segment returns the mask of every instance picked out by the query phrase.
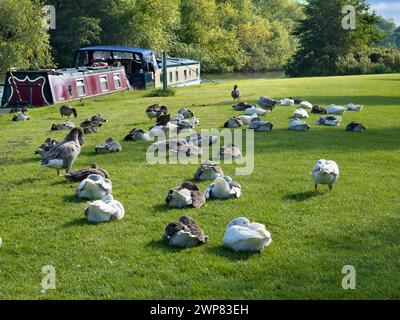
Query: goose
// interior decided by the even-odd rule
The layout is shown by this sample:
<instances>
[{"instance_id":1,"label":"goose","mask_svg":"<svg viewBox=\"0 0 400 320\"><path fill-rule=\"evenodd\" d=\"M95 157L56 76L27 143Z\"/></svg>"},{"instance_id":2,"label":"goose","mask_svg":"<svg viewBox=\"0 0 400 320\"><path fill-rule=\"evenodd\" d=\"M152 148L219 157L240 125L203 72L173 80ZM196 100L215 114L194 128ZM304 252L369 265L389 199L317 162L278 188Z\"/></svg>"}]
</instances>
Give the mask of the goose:
<instances>
[{"instance_id":1,"label":"goose","mask_svg":"<svg viewBox=\"0 0 400 320\"><path fill-rule=\"evenodd\" d=\"M186 141L190 144L192 144L199 147L207 146L216 144L218 141L218 137L216 136L210 135L210 136L198 134L192 134L186 137Z\"/></svg>"},{"instance_id":2,"label":"goose","mask_svg":"<svg viewBox=\"0 0 400 320\"><path fill-rule=\"evenodd\" d=\"M42 159L41 166L56 169L59 176L59 170L63 168L68 173L79 154L80 154L81 148L84 142L84 134L81 128L77 127L72 129L65 138L62 142L52 147L46 155Z\"/></svg>"},{"instance_id":3,"label":"goose","mask_svg":"<svg viewBox=\"0 0 400 320\"><path fill-rule=\"evenodd\" d=\"M347 109L343 107L332 104L328 106L327 111L328 114L333 114L340 115L344 113Z\"/></svg>"},{"instance_id":4,"label":"goose","mask_svg":"<svg viewBox=\"0 0 400 320\"><path fill-rule=\"evenodd\" d=\"M338 116L321 116L316 122L317 125L334 126L338 126L340 125L342 121L342 117Z\"/></svg>"},{"instance_id":5,"label":"goose","mask_svg":"<svg viewBox=\"0 0 400 320\"><path fill-rule=\"evenodd\" d=\"M88 207L86 207L84 213L86 218L89 222L93 222L98 223L107 222L115 220L117 221L122 220L125 214L125 210L123 205L119 201L115 200L112 195L105 195L101 200L97 200L88 204Z\"/></svg>"},{"instance_id":6,"label":"goose","mask_svg":"<svg viewBox=\"0 0 400 320\"><path fill-rule=\"evenodd\" d=\"M206 202L204 195L200 191L198 186L190 182L184 182L181 186L170 190L166 199L167 205L172 208L177 208L179 209L188 207L199 208Z\"/></svg>"},{"instance_id":7,"label":"goose","mask_svg":"<svg viewBox=\"0 0 400 320\"><path fill-rule=\"evenodd\" d=\"M223 177L224 175L222 168L218 165L208 160L201 163L201 164L196 171L195 175L194 176L195 181L201 181L214 180L218 177Z\"/></svg>"},{"instance_id":8,"label":"goose","mask_svg":"<svg viewBox=\"0 0 400 320\"><path fill-rule=\"evenodd\" d=\"M359 132L364 132L366 129L364 125L360 123L354 122L354 121L347 125L346 130L346 131Z\"/></svg>"},{"instance_id":9,"label":"goose","mask_svg":"<svg viewBox=\"0 0 400 320\"><path fill-rule=\"evenodd\" d=\"M143 129L133 128L129 133L124 139L124 141L139 141L137 140L145 141L149 141L150 139L150 137L148 133L146 133Z\"/></svg>"},{"instance_id":10,"label":"goose","mask_svg":"<svg viewBox=\"0 0 400 320\"><path fill-rule=\"evenodd\" d=\"M98 124L98 125L102 123L107 123L108 121L108 119L104 116L100 114L95 114L95 115L91 117L90 121L91 121Z\"/></svg>"},{"instance_id":11,"label":"goose","mask_svg":"<svg viewBox=\"0 0 400 320\"><path fill-rule=\"evenodd\" d=\"M250 124L253 120L256 121L261 121L261 118L260 118L255 114L251 116L245 115L240 116L240 120L242 121L243 125L250 125Z\"/></svg>"},{"instance_id":12,"label":"goose","mask_svg":"<svg viewBox=\"0 0 400 320\"><path fill-rule=\"evenodd\" d=\"M70 115L73 114L75 119L79 116L78 115L77 110L66 105L64 105L60 107L60 113L62 117L67 116L69 120Z\"/></svg>"},{"instance_id":13,"label":"goose","mask_svg":"<svg viewBox=\"0 0 400 320\"><path fill-rule=\"evenodd\" d=\"M156 125L160 125L165 126L171 121L170 114L162 114L156 118Z\"/></svg>"},{"instance_id":14,"label":"goose","mask_svg":"<svg viewBox=\"0 0 400 320\"><path fill-rule=\"evenodd\" d=\"M204 234L203 230L200 228L195 220L187 216L182 216L179 221L175 221L170 223L166 226L164 236L163 234L163 239L168 245L186 248L190 248L206 243L208 239Z\"/></svg>"},{"instance_id":15,"label":"goose","mask_svg":"<svg viewBox=\"0 0 400 320\"><path fill-rule=\"evenodd\" d=\"M178 148L171 148L168 150L172 153L175 153L179 155L179 156L190 157L198 157L202 155L202 149L199 147L192 145L186 144L188 145L181 145L176 147Z\"/></svg>"},{"instance_id":16,"label":"goose","mask_svg":"<svg viewBox=\"0 0 400 320\"><path fill-rule=\"evenodd\" d=\"M317 105L313 105L313 107L311 111L314 114L327 114L327 110L324 108Z\"/></svg>"},{"instance_id":17,"label":"goose","mask_svg":"<svg viewBox=\"0 0 400 320\"><path fill-rule=\"evenodd\" d=\"M293 106L295 105L295 101L293 99L289 99L285 98L286 99L282 99L280 102L281 105L286 106Z\"/></svg>"},{"instance_id":18,"label":"goose","mask_svg":"<svg viewBox=\"0 0 400 320\"><path fill-rule=\"evenodd\" d=\"M257 223L251 223L247 218L241 217L235 219L228 224L223 238L223 246L237 252L241 251L256 252L261 252L272 243L272 239L270 232L266 230L265 225Z\"/></svg>"},{"instance_id":19,"label":"goose","mask_svg":"<svg viewBox=\"0 0 400 320\"><path fill-rule=\"evenodd\" d=\"M105 178L101 175L97 174L90 174L86 179L82 180L76 190L78 197L83 198L95 200L104 198L103 197L112 193L112 185L111 180Z\"/></svg>"},{"instance_id":20,"label":"goose","mask_svg":"<svg viewBox=\"0 0 400 320\"><path fill-rule=\"evenodd\" d=\"M184 119L189 119L194 117L194 113L190 110L186 108L182 108L178 110L177 114L179 114L183 115Z\"/></svg>"},{"instance_id":21,"label":"goose","mask_svg":"<svg viewBox=\"0 0 400 320\"><path fill-rule=\"evenodd\" d=\"M232 178L228 176L221 177L217 177L214 182L214 183L208 186L205 191L205 199L219 199L224 200L222 199L239 198L241 195L241 188L240 184L233 182Z\"/></svg>"},{"instance_id":22,"label":"goose","mask_svg":"<svg viewBox=\"0 0 400 320\"><path fill-rule=\"evenodd\" d=\"M118 142L113 140L112 138L108 138L103 144L96 146L95 151L98 154L103 154L107 153L120 152L122 151L122 147L121 146Z\"/></svg>"},{"instance_id":23,"label":"goose","mask_svg":"<svg viewBox=\"0 0 400 320\"><path fill-rule=\"evenodd\" d=\"M297 98L289 97L289 99L293 100L296 106L297 105L298 105L304 101L302 100Z\"/></svg>"},{"instance_id":24,"label":"goose","mask_svg":"<svg viewBox=\"0 0 400 320\"><path fill-rule=\"evenodd\" d=\"M290 120L289 125L289 130L296 131L306 131L310 129L311 127L309 124L302 120L297 118Z\"/></svg>"},{"instance_id":25,"label":"goose","mask_svg":"<svg viewBox=\"0 0 400 320\"><path fill-rule=\"evenodd\" d=\"M240 118L236 117L232 117L224 124L224 128L239 128L243 126L243 123Z\"/></svg>"},{"instance_id":26,"label":"goose","mask_svg":"<svg viewBox=\"0 0 400 320\"><path fill-rule=\"evenodd\" d=\"M312 110L313 106L314 105L307 101L303 101L299 104L299 108L302 109L308 110Z\"/></svg>"},{"instance_id":27,"label":"goose","mask_svg":"<svg viewBox=\"0 0 400 320\"><path fill-rule=\"evenodd\" d=\"M253 130L257 132L268 132L272 130L273 126L273 124L269 122L263 121L257 119L253 119L248 128Z\"/></svg>"},{"instance_id":28,"label":"goose","mask_svg":"<svg viewBox=\"0 0 400 320\"><path fill-rule=\"evenodd\" d=\"M346 108L348 109L346 110L353 111L361 111L363 109L363 105L356 105L352 103L351 103L349 104L348 104Z\"/></svg>"},{"instance_id":29,"label":"goose","mask_svg":"<svg viewBox=\"0 0 400 320\"><path fill-rule=\"evenodd\" d=\"M93 175L91 174L99 175L105 179L109 179L109 175L107 171L103 169L102 169L95 163L93 163L90 168L86 169L81 169L76 171L70 172L69 173L64 175L65 178L71 181L76 182L80 182L88 178L88 176Z\"/></svg>"},{"instance_id":30,"label":"goose","mask_svg":"<svg viewBox=\"0 0 400 320\"><path fill-rule=\"evenodd\" d=\"M25 113L20 111L19 113L18 111L17 115L14 115L12 119L12 121L24 121L31 120L31 117L26 114Z\"/></svg>"},{"instance_id":31,"label":"goose","mask_svg":"<svg viewBox=\"0 0 400 320\"><path fill-rule=\"evenodd\" d=\"M239 147L238 147L233 144L229 144L219 149L221 150L220 151L219 154L220 159L237 159L242 157L241 151L240 151Z\"/></svg>"},{"instance_id":32,"label":"goose","mask_svg":"<svg viewBox=\"0 0 400 320\"><path fill-rule=\"evenodd\" d=\"M296 109L293 114L293 118L297 118L300 119L305 118L309 118L309 116L306 110L304 109Z\"/></svg>"},{"instance_id":33,"label":"goose","mask_svg":"<svg viewBox=\"0 0 400 320\"><path fill-rule=\"evenodd\" d=\"M80 127L84 130L85 133L98 133L99 129L102 125L102 124L103 123L94 121L87 119L84 120L84 121L80 123Z\"/></svg>"},{"instance_id":34,"label":"goose","mask_svg":"<svg viewBox=\"0 0 400 320\"><path fill-rule=\"evenodd\" d=\"M38 155L42 158L49 152L51 148L58 144L59 142L54 139L50 138L47 138L41 146L35 151L35 156L36 154Z\"/></svg>"},{"instance_id":35,"label":"goose","mask_svg":"<svg viewBox=\"0 0 400 320\"><path fill-rule=\"evenodd\" d=\"M53 131L70 130L71 130L76 127L75 126L71 121L67 120L59 124L52 124L51 130Z\"/></svg>"},{"instance_id":36,"label":"goose","mask_svg":"<svg viewBox=\"0 0 400 320\"><path fill-rule=\"evenodd\" d=\"M156 142L152 144L152 149L153 147L154 151L165 152L171 150L177 150L179 146L180 147L188 145L188 143L185 139L177 137L173 137L175 138L172 138Z\"/></svg>"},{"instance_id":37,"label":"goose","mask_svg":"<svg viewBox=\"0 0 400 320\"><path fill-rule=\"evenodd\" d=\"M156 118L163 114L166 115L168 112L168 108L165 106L161 106L158 104L147 106L146 113L150 120L154 118Z\"/></svg>"},{"instance_id":38,"label":"goose","mask_svg":"<svg viewBox=\"0 0 400 320\"><path fill-rule=\"evenodd\" d=\"M264 96L260 96L262 97L258 98L257 103L259 106L265 109L272 111L279 102L279 101L274 100Z\"/></svg>"},{"instance_id":39,"label":"goose","mask_svg":"<svg viewBox=\"0 0 400 320\"><path fill-rule=\"evenodd\" d=\"M253 106L254 107L248 108L244 111L245 116L246 115L251 115L249 116L255 115L262 116L260 115L265 115L271 111L259 109Z\"/></svg>"},{"instance_id":40,"label":"goose","mask_svg":"<svg viewBox=\"0 0 400 320\"><path fill-rule=\"evenodd\" d=\"M312 174L315 184L315 192L319 191L318 190L318 184L328 185L330 193L332 190L334 185L339 177L339 168L336 162L330 160L320 159L315 165Z\"/></svg>"},{"instance_id":41,"label":"goose","mask_svg":"<svg viewBox=\"0 0 400 320\"><path fill-rule=\"evenodd\" d=\"M234 85L234 88L232 92L231 91L231 96L235 102L239 100L240 100L241 94L239 90L238 89L238 85Z\"/></svg>"},{"instance_id":42,"label":"goose","mask_svg":"<svg viewBox=\"0 0 400 320\"><path fill-rule=\"evenodd\" d=\"M235 109L235 111L243 111L249 108L255 107L254 105L246 103L247 102L241 102L231 107Z\"/></svg>"},{"instance_id":43,"label":"goose","mask_svg":"<svg viewBox=\"0 0 400 320\"><path fill-rule=\"evenodd\" d=\"M194 117L192 119L176 120L171 121L171 124L176 126L178 131L179 132L186 129L194 129L200 122L200 120L198 118Z\"/></svg>"}]
</instances>

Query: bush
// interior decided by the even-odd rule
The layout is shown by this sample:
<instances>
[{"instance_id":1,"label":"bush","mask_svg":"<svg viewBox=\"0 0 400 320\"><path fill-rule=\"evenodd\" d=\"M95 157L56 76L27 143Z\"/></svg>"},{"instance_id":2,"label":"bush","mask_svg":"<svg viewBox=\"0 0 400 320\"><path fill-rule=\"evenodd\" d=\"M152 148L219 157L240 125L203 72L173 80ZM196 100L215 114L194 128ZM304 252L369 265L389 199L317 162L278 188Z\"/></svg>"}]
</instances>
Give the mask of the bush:
<instances>
[{"instance_id":1,"label":"bush","mask_svg":"<svg viewBox=\"0 0 400 320\"><path fill-rule=\"evenodd\" d=\"M167 88L166 92L163 91L163 89L156 89L149 92L144 95L146 97L164 97L175 96L176 92L176 89L172 88Z\"/></svg>"}]
</instances>

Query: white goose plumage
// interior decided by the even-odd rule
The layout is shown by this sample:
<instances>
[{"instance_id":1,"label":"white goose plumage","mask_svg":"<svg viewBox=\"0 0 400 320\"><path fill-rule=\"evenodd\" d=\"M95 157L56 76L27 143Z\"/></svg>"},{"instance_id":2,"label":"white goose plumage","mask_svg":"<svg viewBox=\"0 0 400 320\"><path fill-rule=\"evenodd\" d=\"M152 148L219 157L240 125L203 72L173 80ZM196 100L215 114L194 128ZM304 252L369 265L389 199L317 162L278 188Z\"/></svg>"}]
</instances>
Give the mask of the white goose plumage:
<instances>
[{"instance_id":1,"label":"white goose plumage","mask_svg":"<svg viewBox=\"0 0 400 320\"><path fill-rule=\"evenodd\" d=\"M119 201L115 200L112 195L106 195L103 199L94 201L95 202L88 203L88 207L85 210L85 216L88 221L93 222L107 222L113 220L122 220L125 214L125 210L123 206Z\"/></svg>"},{"instance_id":2,"label":"white goose plumage","mask_svg":"<svg viewBox=\"0 0 400 320\"><path fill-rule=\"evenodd\" d=\"M340 115L344 113L347 109L343 107L333 104L332 104L327 107L327 113L330 114Z\"/></svg>"},{"instance_id":3,"label":"white goose plumage","mask_svg":"<svg viewBox=\"0 0 400 320\"><path fill-rule=\"evenodd\" d=\"M304 109L296 109L293 114L293 118L299 118L297 119L305 118L309 118L308 112Z\"/></svg>"},{"instance_id":4,"label":"white goose plumage","mask_svg":"<svg viewBox=\"0 0 400 320\"><path fill-rule=\"evenodd\" d=\"M258 252L262 251L271 244L272 240L270 232L266 230L265 225L257 223L252 223L246 218L242 217L234 220L230 222L227 226L226 231L224 235L223 242L223 246L237 252L240 251Z\"/></svg>"},{"instance_id":5,"label":"white goose plumage","mask_svg":"<svg viewBox=\"0 0 400 320\"><path fill-rule=\"evenodd\" d=\"M339 178L339 167L335 161L322 159L315 164L312 174L315 184L315 193L318 189L318 184L329 185L329 191L332 191L333 186Z\"/></svg>"},{"instance_id":6,"label":"white goose plumage","mask_svg":"<svg viewBox=\"0 0 400 320\"><path fill-rule=\"evenodd\" d=\"M94 200L101 199L107 195L111 194L112 190L112 185L111 180L103 178L101 175L96 174L92 174L82 181L77 188L77 195L81 198L91 199Z\"/></svg>"},{"instance_id":7,"label":"white goose plumage","mask_svg":"<svg viewBox=\"0 0 400 320\"><path fill-rule=\"evenodd\" d=\"M249 116L255 115L259 115L257 116L264 115L265 115L271 111L255 108L254 106L250 108L247 108L244 112L245 115L251 115Z\"/></svg>"},{"instance_id":8,"label":"white goose plumage","mask_svg":"<svg viewBox=\"0 0 400 320\"><path fill-rule=\"evenodd\" d=\"M205 191L205 195L206 199L220 199L239 198L241 195L241 188L240 184L233 182L232 178L228 176L220 177L215 179L214 183L207 187Z\"/></svg>"}]
</instances>

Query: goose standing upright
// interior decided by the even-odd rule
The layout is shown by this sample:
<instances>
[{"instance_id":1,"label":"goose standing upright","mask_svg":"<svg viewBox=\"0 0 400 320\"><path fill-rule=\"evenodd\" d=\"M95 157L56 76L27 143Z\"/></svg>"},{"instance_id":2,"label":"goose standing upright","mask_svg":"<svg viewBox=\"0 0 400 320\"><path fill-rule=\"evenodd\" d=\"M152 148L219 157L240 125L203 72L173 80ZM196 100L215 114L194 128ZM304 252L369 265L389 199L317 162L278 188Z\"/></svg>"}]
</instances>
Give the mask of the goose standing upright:
<instances>
[{"instance_id":1,"label":"goose standing upright","mask_svg":"<svg viewBox=\"0 0 400 320\"><path fill-rule=\"evenodd\" d=\"M239 99L240 101L241 94L238 88L238 85L234 85L234 88L232 92L231 91L231 96L236 103Z\"/></svg>"},{"instance_id":2,"label":"goose standing upright","mask_svg":"<svg viewBox=\"0 0 400 320\"><path fill-rule=\"evenodd\" d=\"M76 119L78 115L77 110L66 105L63 105L60 109L60 113L62 117L67 116L69 120L70 115L73 114L75 119Z\"/></svg>"},{"instance_id":3,"label":"goose standing upright","mask_svg":"<svg viewBox=\"0 0 400 320\"><path fill-rule=\"evenodd\" d=\"M77 157L79 156L84 140L84 134L82 128L76 127L71 130L65 138L64 141L52 147L48 153L43 158L41 164L42 167L46 167L56 169L59 176L59 169L65 169L67 174L68 173Z\"/></svg>"},{"instance_id":4,"label":"goose standing upright","mask_svg":"<svg viewBox=\"0 0 400 320\"><path fill-rule=\"evenodd\" d=\"M312 174L315 184L315 192L319 191L318 190L318 184L328 185L330 193L332 190L334 185L339 177L339 168L336 162L330 160L320 159L315 165Z\"/></svg>"}]
</instances>

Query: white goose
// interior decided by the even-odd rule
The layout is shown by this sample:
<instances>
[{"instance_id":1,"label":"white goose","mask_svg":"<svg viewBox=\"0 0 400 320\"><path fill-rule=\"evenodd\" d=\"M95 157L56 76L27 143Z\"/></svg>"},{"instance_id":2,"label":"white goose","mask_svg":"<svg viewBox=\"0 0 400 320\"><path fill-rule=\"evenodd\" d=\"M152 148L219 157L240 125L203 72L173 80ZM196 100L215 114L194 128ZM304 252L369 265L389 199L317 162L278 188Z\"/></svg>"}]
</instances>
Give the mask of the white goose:
<instances>
[{"instance_id":1,"label":"white goose","mask_svg":"<svg viewBox=\"0 0 400 320\"><path fill-rule=\"evenodd\" d=\"M241 122L242 120L243 125L249 125L252 121L253 120L255 119L261 121L261 119L257 116L259 115L256 114L252 115L244 115L240 116Z\"/></svg>"},{"instance_id":2,"label":"white goose","mask_svg":"<svg viewBox=\"0 0 400 320\"><path fill-rule=\"evenodd\" d=\"M119 201L115 200L112 195L106 195L103 199L94 201L95 202L88 203L88 207L85 210L85 216L88 221L97 223L102 222L106 222L114 220L122 220L125 214L125 210L123 206Z\"/></svg>"},{"instance_id":3,"label":"white goose","mask_svg":"<svg viewBox=\"0 0 400 320\"><path fill-rule=\"evenodd\" d=\"M215 179L214 183L207 187L205 191L205 195L206 199L220 199L239 198L241 195L241 188L240 184L233 182L232 178L228 176L220 177Z\"/></svg>"},{"instance_id":4,"label":"white goose","mask_svg":"<svg viewBox=\"0 0 400 320\"><path fill-rule=\"evenodd\" d=\"M295 101L293 99L289 99L285 98L287 99L282 99L280 102L281 105L286 106L293 106L295 105Z\"/></svg>"},{"instance_id":5,"label":"white goose","mask_svg":"<svg viewBox=\"0 0 400 320\"><path fill-rule=\"evenodd\" d=\"M93 199L91 200L101 199L107 195L111 194L112 190L112 185L111 180L103 178L101 175L96 174L92 174L82 181L77 188L77 194L80 198Z\"/></svg>"},{"instance_id":6,"label":"white goose","mask_svg":"<svg viewBox=\"0 0 400 320\"><path fill-rule=\"evenodd\" d=\"M12 121L24 121L31 120L31 117L27 115L23 112L18 112L17 115L15 115L12 119Z\"/></svg>"},{"instance_id":7,"label":"white goose","mask_svg":"<svg viewBox=\"0 0 400 320\"><path fill-rule=\"evenodd\" d=\"M332 191L334 185L339 177L339 168L336 162L330 160L320 159L316 164L312 173L314 179L315 185L315 192L319 191L318 190L318 184L328 185L330 191Z\"/></svg>"},{"instance_id":8,"label":"white goose","mask_svg":"<svg viewBox=\"0 0 400 320\"><path fill-rule=\"evenodd\" d=\"M299 108L308 110L312 110L313 106L310 102L306 101L302 101L299 106Z\"/></svg>"},{"instance_id":9,"label":"white goose","mask_svg":"<svg viewBox=\"0 0 400 320\"><path fill-rule=\"evenodd\" d=\"M347 109L343 107L333 104L332 104L327 107L327 113L329 114L333 114L340 115L344 113Z\"/></svg>"},{"instance_id":10,"label":"white goose","mask_svg":"<svg viewBox=\"0 0 400 320\"><path fill-rule=\"evenodd\" d=\"M289 123L289 130L296 131L306 131L310 129L311 127L308 123L300 119L294 118L296 119L292 119Z\"/></svg>"},{"instance_id":11,"label":"white goose","mask_svg":"<svg viewBox=\"0 0 400 320\"><path fill-rule=\"evenodd\" d=\"M224 235L223 242L223 246L227 248L231 249L237 252L242 251L258 252L262 251L271 244L272 240L270 232L266 230L265 225L257 223L252 223L246 218L242 217L234 220L230 222L227 226L226 231Z\"/></svg>"},{"instance_id":12,"label":"white goose","mask_svg":"<svg viewBox=\"0 0 400 320\"><path fill-rule=\"evenodd\" d=\"M348 104L346 108L348 109L346 110L353 111L361 111L363 109L363 105L356 105L352 103L351 103L349 104Z\"/></svg>"},{"instance_id":13,"label":"white goose","mask_svg":"<svg viewBox=\"0 0 400 320\"><path fill-rule=\"evenodd\" d=\"M264 115L265 115L270 112L269 110L265 110L257 108L253 106L254 107L248 108L244 111L245 116L246 115L251 115L249 116L255 115L259 115L257 116Z\"/></svg>"},{"instance_id":14,"label":"white goose","mask_svg":"<svg viewBox=\"0 0 400 320\"><path fill-rule=\"evenodd\" d=\"M293 114L293 118L299 118L297 119L305 118L309 118L308 112L304 109L296 109Z\"/></svg>"}]
</instances>

